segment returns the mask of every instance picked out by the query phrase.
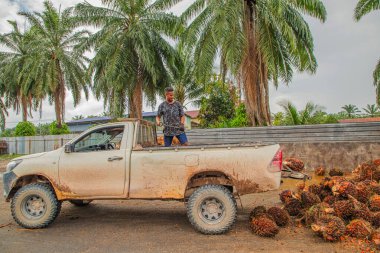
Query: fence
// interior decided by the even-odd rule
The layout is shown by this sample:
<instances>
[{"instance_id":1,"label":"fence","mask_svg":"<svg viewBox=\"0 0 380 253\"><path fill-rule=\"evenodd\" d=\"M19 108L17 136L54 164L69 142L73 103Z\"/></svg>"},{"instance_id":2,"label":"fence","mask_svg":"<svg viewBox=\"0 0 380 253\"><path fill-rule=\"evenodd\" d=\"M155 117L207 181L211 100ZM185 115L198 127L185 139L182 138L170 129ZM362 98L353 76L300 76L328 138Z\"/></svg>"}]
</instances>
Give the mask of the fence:
<instances>
[{"instance_id":1,"label":"fence","mask_svg":"<svg viewBox=\"0 0 380 253\"><path fill-rule=\"evenodd\" d=\"M39 136L17 137L10 137L0 138L1 141L5 141L7 143L8 153L19 154L30 154L49 151L54 150L62 146L78 134L69 134L67 135L55 135Z\"/></svg>"},{"instance_id":2,"label":"fence","mask_svg":"<svg viewBox=\"0 0 380 253\"><path fill-rule=\"evenodd\" d=\"M380 122L372 122L370 123L355 123L323 125L291 126L269 127L259 127L224 129L200 129L188 131L187 133L189 140L192 145L212 144L219 144L224 143L228 144L239 143L260 143L264 144L279 143L284 152L285 157L295 156L303 159L308 168L313 168L317 166L335 167L339 167L348 171L355 167L358 164L364 161L380 158ZM53 150L62 146L76 135L71 133L70 135L54 136L45 136L0 138L0 140L6 141L8 145L8 153L29 154Z\"/></svg>"}]
</instances>

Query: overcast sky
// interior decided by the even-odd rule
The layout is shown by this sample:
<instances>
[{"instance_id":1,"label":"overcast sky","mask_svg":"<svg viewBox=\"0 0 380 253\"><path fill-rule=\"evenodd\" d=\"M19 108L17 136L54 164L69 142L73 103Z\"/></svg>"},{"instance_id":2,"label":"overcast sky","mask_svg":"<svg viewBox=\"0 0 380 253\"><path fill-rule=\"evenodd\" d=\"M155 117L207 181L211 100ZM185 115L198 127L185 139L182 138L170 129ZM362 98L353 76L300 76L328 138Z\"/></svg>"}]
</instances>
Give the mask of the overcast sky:
<instances>
[{"instance_id":1,"label":"overcast sky","mask_svg":"<svg viewBox=\"0 0 380 253\"><path fill-rule=\"evenodd\" d=\"M353 19L353 11L358 0L323 0L328 13L327 22L323 23L307 17L314 37L315 51L319 66L316 75L300 74L295 74L293 81L288 86L281 84L277 90L271 87L270 92L270 101L272 113L280 110L278 103L284 99L292 101L298 108L302 108L308 101L324 106L329 113L341 111L341 107L346 104L353 104L361 108L375 103L375 89L373 85L372 73L380 56L380 11L376 11L364 17L357 24ZM20 25L25 25L23 19L16 14L20 10L26 10L41 11L43 0L0 0L0 33L8 32L11 28L5 20L17 20ZM66 101L66 122L76 115L95 115L100 114L104 111L102 101L98 101L91 96L88 102L83 100L75 109L69 92ZM43 106L42 119L36 111L32 120L35 124L49 122L55 119L54 107L45 102ZM10 110L10 115L7 119L6 127L13 127L21 120L21 116ZM61 5L61 9L72 6L82 0L52 0L56 6ZM173 13L180 13L194 0L184 0L173 8ZM100 0L88 0L88 2L99 4ZM145 106L144 111L150 111L153 109Z\"/></svg>"}]
</instances>

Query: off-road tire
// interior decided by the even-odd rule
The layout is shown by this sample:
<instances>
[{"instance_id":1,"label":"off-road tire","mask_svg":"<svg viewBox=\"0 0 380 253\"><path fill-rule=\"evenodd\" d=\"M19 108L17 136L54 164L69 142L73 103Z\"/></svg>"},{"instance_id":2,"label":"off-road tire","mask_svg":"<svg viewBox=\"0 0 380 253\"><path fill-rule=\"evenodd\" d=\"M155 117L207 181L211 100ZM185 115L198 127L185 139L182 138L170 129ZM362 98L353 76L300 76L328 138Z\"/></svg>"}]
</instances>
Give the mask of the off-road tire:
<instances>
[{"instance_id":1,"label":"off-road tire","mask_svg":"<svg viewBox=\"0 0 380 253\"><path fill-rule=\"evenodd\" d=\"M18 190L12 199L11 205L11 209L12 215L15 221L21 226L25 228L32 229L45 228L55 220L59 213L61 209L61 202L57 200L56 196L52 188L48 184L38 183L33 183L28 185L24 186ZM42 214L34 216L33 211L28 202L35 201L36 198L39 206L41 202L43 207L39 209Z\"/></svg>"},{"instance_id":2,"label":"off-road tire","mask_svg":"<svg viewBox=\"0 0 380 253\"><path fill-rule=\"evenodd\" d=\"M190 197L187 204L187 215L190 222L194 227L195 229L204 234L222 234L227 232L232 226L235 223L237 214L237 204L231 192L223 186L219 185L205 185L198 188ZM203 208L209 204L211 203L213 212L212 214L207 213L209 208ZM215 216L220 216L212 221L215 212L216 212Z\"/></svg>"},{"instance_id":3,"label":"off-road tire","mask_svg":"<svg viewBox=\"0 0 380 253\"><path fill-rule=\"evenodd\" d=\"M70 203L76 206L81 207L89 205L92 201L93 200L69 200Z\"/></svg>"}]
</instances>

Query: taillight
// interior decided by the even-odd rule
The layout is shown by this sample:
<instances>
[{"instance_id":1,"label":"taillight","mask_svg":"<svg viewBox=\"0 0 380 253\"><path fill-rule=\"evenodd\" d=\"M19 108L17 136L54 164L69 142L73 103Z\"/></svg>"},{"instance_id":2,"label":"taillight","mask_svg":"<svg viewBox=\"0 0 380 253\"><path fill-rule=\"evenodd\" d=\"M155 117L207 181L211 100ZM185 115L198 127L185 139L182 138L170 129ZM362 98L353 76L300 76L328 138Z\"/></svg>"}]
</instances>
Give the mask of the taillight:
<instances>
[{"instance_id":1,"label":"taillight","mask_svg":"<svg viewBox=\"0 0 380 253\"><path fill-rule=\"evenodd\" d=\"M272 158L271 166L271 170L274 171L280 171L282 170L282 166L283 154L282 150L278 150L273 159Z\"/></svg>"}]
</instances>

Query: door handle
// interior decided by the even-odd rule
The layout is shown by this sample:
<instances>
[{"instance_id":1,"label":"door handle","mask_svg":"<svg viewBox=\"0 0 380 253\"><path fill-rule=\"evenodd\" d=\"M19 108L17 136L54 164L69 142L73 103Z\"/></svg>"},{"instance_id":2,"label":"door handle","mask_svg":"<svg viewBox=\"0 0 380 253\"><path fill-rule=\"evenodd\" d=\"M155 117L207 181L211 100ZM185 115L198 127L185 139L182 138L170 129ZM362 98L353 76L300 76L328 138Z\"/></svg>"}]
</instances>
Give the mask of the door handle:
<instances>
[{"instance_id":1,"label":"door handle","mask_svg":"<svg viewBox=\"0 0 380 253\"><path fill-rule=\"evenodd\" d=\"M115 156L111 157L110 158L109 156L108 161L121 160L123 159L123 157Z\"/></svg>"}]
</instances>

